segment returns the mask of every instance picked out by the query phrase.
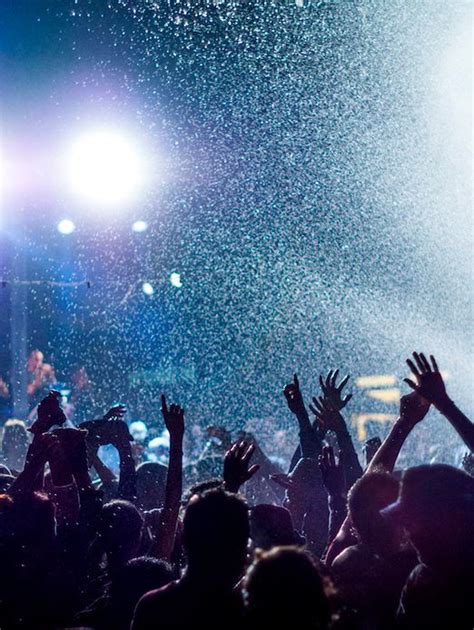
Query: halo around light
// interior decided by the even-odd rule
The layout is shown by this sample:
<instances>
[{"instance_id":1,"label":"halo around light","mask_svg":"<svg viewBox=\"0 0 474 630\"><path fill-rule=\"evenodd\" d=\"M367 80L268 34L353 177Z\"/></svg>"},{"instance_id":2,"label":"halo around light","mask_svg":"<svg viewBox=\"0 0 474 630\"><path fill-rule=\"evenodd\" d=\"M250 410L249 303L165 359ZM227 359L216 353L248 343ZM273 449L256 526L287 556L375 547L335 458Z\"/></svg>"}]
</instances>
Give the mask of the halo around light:
<instances>
[{"instance_id":1,"label":"halo around light","mask_svg":"<svg viewBox=\"0 0 474 630\"><path fill-rule=\"evenodd\" d=\"M84 133L77 138L70 147L66 162L66 174L71 191L84 201L107 206L121 204L132 201L138 194L143 184L144 166L136 146L126 137L115 131L98 129Z\"/></svg>"}]
</instances>

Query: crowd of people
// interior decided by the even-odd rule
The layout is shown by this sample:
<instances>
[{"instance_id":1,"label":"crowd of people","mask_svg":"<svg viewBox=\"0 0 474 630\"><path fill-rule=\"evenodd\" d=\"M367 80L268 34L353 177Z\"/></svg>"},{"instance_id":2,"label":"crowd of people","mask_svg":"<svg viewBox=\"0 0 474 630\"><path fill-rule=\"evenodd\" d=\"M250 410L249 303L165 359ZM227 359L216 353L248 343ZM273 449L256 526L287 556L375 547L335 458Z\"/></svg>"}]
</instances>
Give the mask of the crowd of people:
<instances>
[{"instance_id":1,"label":"crowd of people","mask_svg":"<svg viewBox=\"0 0 474 630\"><path fill-rule=\"evenodd\" d=\"M295 421L294 453L285 469L266 454L254 433L231 434L219 423L209 428L205 453L190 452L188 432L193 425L182 406L169 402L163 394L161 408L166 437L166 457L145 457L138 446L141 428L127 423L125 406L116 404L101 417L87 419L74 426L67 420L58 391L44 391L31 422L10 418L3 428L0 470L0 628L77 628L142 630L148 628L262 628L271 627L367 630L437 628L472 630L474 626L474 425L449 397L435 358L416 352L407 361L411 376L405 380L411 391L400 399L399 415L384 440L370 440L362 462L343 413L352 395L344 393L349 377L340 379L338 369L319 379L321 391L306 405L296 373L281 395ZM427 415L434 407L458 433L467 448L462 467L427 463L400 471L396 462L409 434ZM104 448L117 452L118 469L106 465ZM55 375L46 369L48 380Z\"/></svg>"}]
</instances>

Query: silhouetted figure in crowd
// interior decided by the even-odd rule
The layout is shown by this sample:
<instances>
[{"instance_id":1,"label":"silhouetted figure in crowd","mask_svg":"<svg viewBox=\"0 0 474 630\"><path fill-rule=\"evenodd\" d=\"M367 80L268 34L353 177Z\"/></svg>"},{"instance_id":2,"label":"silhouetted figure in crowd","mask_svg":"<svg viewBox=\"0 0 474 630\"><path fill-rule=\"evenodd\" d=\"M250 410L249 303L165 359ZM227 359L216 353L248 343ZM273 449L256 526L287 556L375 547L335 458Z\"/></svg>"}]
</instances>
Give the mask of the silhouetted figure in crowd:
<instances>
[{"instance_id":1,"label":"silhouetted figure in crowd","mask_svg":"<svg viewBox=\"0 0 474 630\"><path fill-rule=\"evenodd\" d=\"M188 565L182 578L143 597L137 606L132 627L136 630L155 627L203 627L210 628L239 626L243 613L243 604L241 596L234 588L244 572L249 534L248 510L244 501L236 495L217 489L190 498L183 520L183 541Z\"/></svg>"}]
</instances>

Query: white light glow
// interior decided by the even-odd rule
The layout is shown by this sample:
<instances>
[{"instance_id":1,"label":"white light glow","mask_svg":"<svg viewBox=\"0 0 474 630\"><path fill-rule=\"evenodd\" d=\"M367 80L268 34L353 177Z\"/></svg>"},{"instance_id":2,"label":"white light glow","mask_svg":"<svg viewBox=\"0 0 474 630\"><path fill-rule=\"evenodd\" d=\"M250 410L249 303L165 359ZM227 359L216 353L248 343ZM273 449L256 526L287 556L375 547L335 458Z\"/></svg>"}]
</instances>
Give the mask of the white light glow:
<instances>
[{"instance_id":1,"label":"white light glow","mask_svg":"<svg viewBox=\"0 0 474 630\"><path fill-rule=\"evenodd\" d=\"M65 235L69 235L73 233L76 227L73 221L69 219L62 219L62 220L58 222L57 227L58 231L62 234Z\"/></svg>"},{"instance_id":2,"label":"white light glow","mask_svg":"<svg viewBox=\"0 0 474 630\"><path fill-rule=\"evenodd\" d=\"M132 225L132 231L139 233L143 232L147 230L148 226L147 222L142 220L136 220Z\"/></svg>"},{"instance_id":3,"label":"white light glow","mask_svg":"<svg viewBox=\"0 0 474 630\"><path fill-rule=\"evenodd\" d=\"M146 295L150 296L154 294L154 287L148 282L144 282L142 285L142 290Z\"/></svg>"},{"instance_id":4,"label":"white light glow","mask_svg":"<svg viewBox=\"0 0 474 630\"><path fill-rule=\"evenodd\" d=\"M67 175L72 191L86 201L106 205L116 205L131 201L138 193L143 183L143 176L144 170L142 161L134 144L120 134L113 131L103 130L97 130L83 134L72 145L67 163Z\"/></svg>"},{"instance_id":5,"label":"white light glow","mask_svg":"<svg viewBox=\"0 0 474 630\"><path fill-rule=\"evenodd\" d=\"M182 284L181 277L179 273L173 272L170 276L170 282L173 286L177 288L181 288L183 286Z\"/></svg>"}]
</instances>

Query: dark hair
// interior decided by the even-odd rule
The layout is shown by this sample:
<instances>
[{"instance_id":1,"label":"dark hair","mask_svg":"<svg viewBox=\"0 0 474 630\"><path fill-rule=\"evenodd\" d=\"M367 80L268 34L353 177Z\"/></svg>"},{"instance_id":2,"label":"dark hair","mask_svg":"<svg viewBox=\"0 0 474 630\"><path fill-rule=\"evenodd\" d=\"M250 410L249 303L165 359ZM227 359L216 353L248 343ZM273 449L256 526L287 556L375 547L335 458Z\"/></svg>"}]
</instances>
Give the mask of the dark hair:
<instances>
[{"instance_id":1,"label":"dark hair","mask_svg":"<svg viewBox=\"0 0 474 630\"><path fill-rule=\"evenodd\" d=\"M213 489L199 495L193 495L185 511L183 522L183 540L189 564L206 564L210 565L223 563L231 557L235 558L244 553L247 545L249 533L248 508L243 498L220 489Z\"/></svg>"},{"instance_id":2,"label":"dark hair","mask_svg":"<svg viewBox=\"0 0 474 630\"><path fill-rule=\"evenodd\" d=\"M107 539L115 543L135 541L139 541L141 536L143 525L143 519L139 511L131 502L124 500L117 499L111 501L103 506L101 511L100 530L103 539Z\"/></svg>"},{"instance_id":3,"label":"dark hair","mask_svg":"<svg viewBox=\"0 0 474 630\"><path fill-rule=\"evenodd\" d=\"M294 529L290 513L286 508L269 504L260 504L251 509L250 516L250 527L252 540L256 546L265 549L270 549L275 546L282 546L304 544L304 539L297 534Z\"/></svg>"},{"instance_id":4,"label":"dark hair","mask_svg":"<svg viewBox=\"0 0 474 630\"><path fill-rule=\"evenodd\" d=\"M276 547L269 551L257 553L255 561L249 569L245 581L245 595L249 621L263 625L286 623L291 619L293 627L300 627L323 628L329 623L329 603L325 592L323 578L316 563L310 553L298 547L289 546L285 547Z\"/></svg>"},{"instance_id":5,"label":"dark hair","mask_svg":"<svg viewBox=\"0 0 474 630\"><path fill-rule=\"evenodd\" d=\"M196 494L202 494L207 491L215 489L223 488L223 480L219 478L214 478L204 481L198 482L192 485L189 489L185 498L185 503L189 502L190 499Z\"/></svg>"},{"instance_id":6,"label":"dark hair","mask_svg":"<svg viewBox=\"0 0 474 630\"><path fill-rule=\"evenodd\" d=\"M384 520L380 514L380 510L392 503L398 497L399 483L391 474L384 472L373 472L365 474L355 482L348 494L348 507L352 522L361 541L369 543L373 540L374 536L380 534L387 526Z\"/></svg>"},{"instance_id":7,"label":"dark hair","mask_svg":"<svg viewBox=\"0 0 474 630\"><path fill-rule=\"evenodd\" d=\"M149 591L157 589L169 583L173 578L173 574L169 564L161 560L154 558L145 556L141 556L128 561L115 575L111 584L110 593L115 601L126 605L130 604L132 608L131 612L142 595Z\"/></svg>"}]
</instances>

